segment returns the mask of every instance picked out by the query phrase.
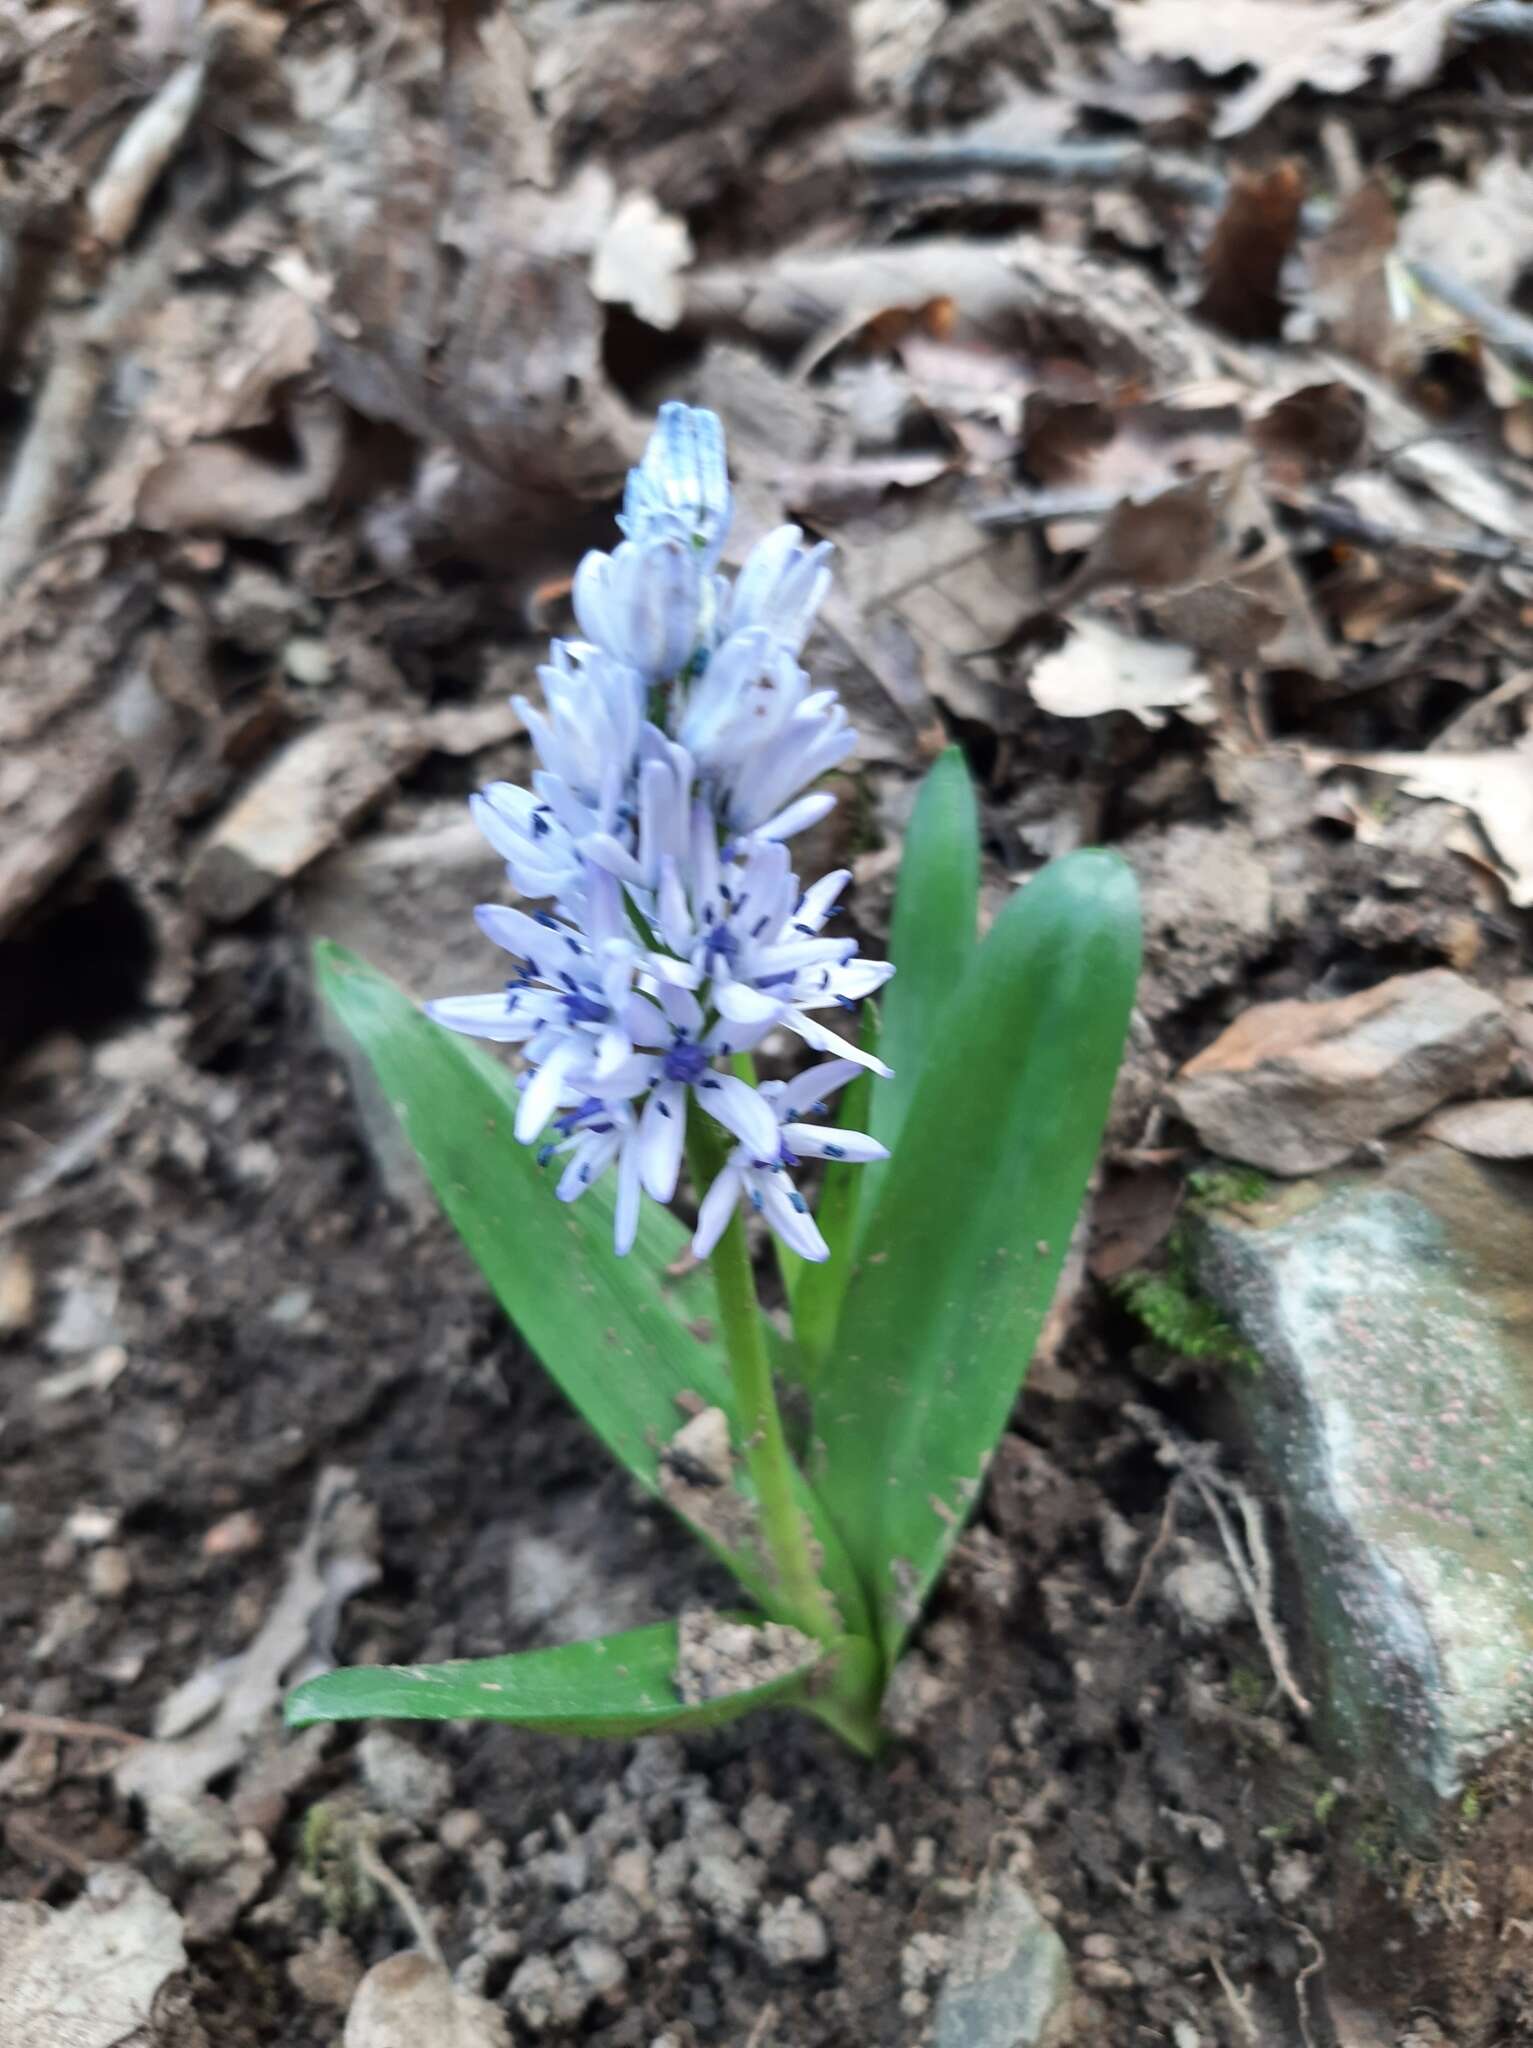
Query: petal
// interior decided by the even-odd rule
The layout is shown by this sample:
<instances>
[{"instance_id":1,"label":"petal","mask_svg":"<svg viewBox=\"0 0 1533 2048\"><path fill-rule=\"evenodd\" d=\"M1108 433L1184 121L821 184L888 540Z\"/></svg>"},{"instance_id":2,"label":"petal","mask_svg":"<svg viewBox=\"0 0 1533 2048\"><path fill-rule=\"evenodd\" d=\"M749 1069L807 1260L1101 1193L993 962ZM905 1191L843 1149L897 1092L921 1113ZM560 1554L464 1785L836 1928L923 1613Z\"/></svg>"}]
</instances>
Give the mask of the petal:
<instances>
[{"instance_id":1,"label":"petal","mask_svg":"<svg viewBox=\"0 0 1533 2048\"><path fill-rule=\"evenodd\" d=\"M693 1255L700 1259L706 1258L715 1247L729 1224L739 1200L743 1179L740 1170L732 1161L722 1169L709 1188L701 1203L692 1244Z\"/></svg>"},{"instance_id":2,"label":"petal","mask_svg":"<svg viewBox=\"0 0 1533 2048\"><path fill-rule=\"evenodd\" d=\"M713 1117L736 1135L754 1157L775 1160L779 1150L779 1130L776 1116L770 1103L753 1088L733 1075L710 1072L693 1085L700 1105Z\"/></svg>"},{"instance_id":3,"label":"petal","mask_svg":"<svg viewBox=\"0 0 1533 2048\"><path fill-rule=\"evenodd\" d=\"M772 1231L802 1257L819 1264L830 1258L829 1250L803 1199L787 1180L784 1174L764 1174L755 1177L762 1195L762 1215Z\"/></svg>"},{"instance_id":4,"label":"petal","mask_svg":"<svg viewBox=\"0 0 1533 2048\"><path fill-rule=\"evenodd\" d=\"M515 1125L515 1136L518 1142L529 1145L539 1136L558 1105L567 1074L576 1057L576 1047L566 1040L532 1073L519 1103Z\"/></svg>"},{"instance_id":5,"label":"petal","mask_svg":"<svg viewBox=\"0 0 1533 2048\"><path fill-rule=\"evenodd\" d=\"M660 982L657 992L666 1017L675 1030L695 1038L703 1026L704 1013L695 996L687 989L665 979Z\"/></svg>"},{"instance_id":6,"label":"petal","mask_svg":"<svg viewBox=\"0 0 1533 2048\"><path fill-rule=\"evenodd\" d=\"M865 1163L888 1158L890 1154L885 1146L866 1134L797 1123L783 1125L782 1140L789 1150L798 1156L842 1160L852 1163Z\"/></svg>"},{"instance_id":7,"label":"petal","mask_svg":"<svg viewBox=\"0 0 1533 2048\"><path fill-rule=\"evenodd\" d=\"M755 836L772 841L786 840L823 819L836 807L837 798L830 791L800 797L753 829Z\"/></svg>"},{"instance_id":8,"label":"petal","mask_svg":"<svg viewBox=\"0 0 1533 2048\"><path fill-rule=\"evenodd\" d=\"M632 1248L637 1232L640 1195L639 1158L637 1145L630 1136L619 1157L618 1189L614 1217L614 1249L618 1257L626 1256Z\"/></svg>"},{"instance_id":9,"label":"petal","mask_svg":"<svg viewBox=\"0 0 1533 2048\"><path fill-rule=\"evenodd\" d=\"M715 982L711 990L711 997L721 1016L744 1024L771 1023L781 1016L786 1006L781 998L758 990L742 982Z\"/></svg>"},{"instance_id":10,"label":"petal","mask_svg":"<svg viewBox=\"0 0 1533 2048\"><path fill-rule=\"evenodd\" d=\"M855 1063L885 1078L893 1078L893 1070L883 1062L796 1008L786 1013L784 1023L799 1035L812 1049L831 1053Z\"/></svg>"},{"instance_id":11,"label":"petal","mask_svg":"<svg viewBox=\"0 0 1533 2048\"><path fill-rule=\"evenodd\" d=\"M456 1032L500 1043L520 1042L528 1036L533 1020L520 1016L509 1007L507 992L503 989L492 993L431 1000L423 1005L425 1013L437 1023Z\"/></svg>"},{"instance_id":12,"label":"petal","mask_svg":"<svg viewBox=\"0 0 1533 2048\"><path fill-rule=\"evenodd\" d=\"M679 1176L685 1133L687 1092L683 1084L663 1081L651 1094L641 1114L637 1145L642 1183L646 1191L658 1202L669 1203L674 1196Z\"/></svg>"},{"instance_id":13,"label":"petal","mask_svg":"<svg viewBox=\"0 0 1533 2048\"><path fill-rule=\"evenodd\" d=\"M810 1067L784 1084L779 1084L775 1105L779 1117L785 1120L800 1113L845 1085L862 1070L859 1064L848 1060L833 1060Z\"/></svg>"}]
</instances>

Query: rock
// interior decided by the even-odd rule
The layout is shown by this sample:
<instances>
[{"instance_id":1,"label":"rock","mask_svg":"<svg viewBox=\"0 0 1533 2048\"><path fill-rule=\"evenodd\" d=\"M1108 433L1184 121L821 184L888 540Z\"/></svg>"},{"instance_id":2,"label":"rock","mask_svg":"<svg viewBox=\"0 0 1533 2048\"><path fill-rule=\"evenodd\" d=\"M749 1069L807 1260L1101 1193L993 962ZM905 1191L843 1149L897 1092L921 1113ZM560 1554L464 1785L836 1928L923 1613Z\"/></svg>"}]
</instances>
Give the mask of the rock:
<instances>
[{"instance_id":1,"label":"rock","mask_svg":"<svg viewBox=\"0 0 1533 2048\"><path fill-rule=\"evenodd\" d=\"M449 1807L453 1790L452 1768L440 1759L431 1758L385 1727L372 1729L362 1740L359 1751L363 1777L370 1796L382 1811L418 1822L428 1822Z\"/></svg>"},{"instance_id":2,"label":"rock","mask_svg":"<svg viewBox=\"0 0 1533 2048\"><path fill-rule=\"evenodd\" d=\"M20 1334L30 1328L35 1314L37 1293L34 1269L25 1251L14 1248L0 1254L0 1339Z\"/></svg>"},{"instance_id":3,"label":"rock","mask_svg":"<svg viewBox=\"0 0 1533 2048\"><path fill-rule=\"evenodd\" d=\"M1051 2048L1062 2040L1071 1996L1071 1975L1065 1947L1023 1886L1010 1876L999 1876L984 1888L951 1946L948 1968L933 2022L932 2048Z\"/></svg>"},{"instance_id":4,"label":"rock","mask_svg":"<svg viewBox=\"0 0 1533 2048\"><path fill-rule=\"evenodd\" d=\"M93 1597L103 1601L115 1601L124 1597L133 1584L132 1566L127 1552L118 1546L106 1546L93 1553L87 1566L87 1587Z\"/></svg>"},{"instance_id":5,"label":"rock","mask_svg":"<svg viewBox=\"0 0 1533 2048\"><path fill-rule=\"evenodd\" d=\"M569 1959L577 1980L596 1996L610 1998L626 1982L627 1966L621 1953L612 1943L593 1936L581 1936L571 1943Z\"/></svg>"},{"instance_id":6,"label":"rock","mask_svg":"<svg viewBox=\"0 0 1533 2048\"><path fill-rule=\"evenodd\" d=\"M1231 1376L1230 1388L1287 1510L1313 1660L1319 1731L1355 1777L1371 1781L1407 1829L1426 1831L1488 1753L1533 1730L1533 1297L1527 1248L1533 1240L1533 1175L1425 1140L1399 1152L1385 1171L1302 1182L1238 1214L1217 1211L1194 1224L1198 1280L1262 1356L1260 1373Z\"/></svg>"},{"instance_id":7,"label":"rock","mask_svg":"<svg viewBox=\"0 0 1533 2048\"><path fill-rule=\"evenodd\" d=\"M186 887L193 906L216 923L239 920L323 855L388 792L401 772L423 753L425 742L405 721L363 717L322 722L304 732L282 749L217 824L192 861Z\"/></svg>"},{"instance_id":8,"label":"rock","mask_svg":"<svg viewBox=\"0 0 1533 2048\"><path fill-rule=\"evenodd\" d=\"M162 1789L146 1800L147 1832L179 1871L193 1876L215 1873L234 1861L241 1851L240 1834L223 1801L206 1794L188 1794Z\"/></svg>"},{"instance_id":9,"label":"rock","mask_svg":"<svg viewBox=\"0 0 1533 2048\"><path fill-rule=\"evenodd\" d=\"M361 1967L351 1943L333 1927L326 1927L317 1940L305 1944L286 1964L288 1979L300 1996L310 2003L343 2011L349 2009L362 1977Z\"/></svg>"},{"instance_id":10,"label":"rock","mask_svg":"<svg viewBox=\"0 0 1533 2048\"><path fill-rule=\"evenodd\" d=\"M829 1952L830 1944L824 1921L801 1897L791 1895L763 1910L757 1927L763 1955L773 1967L780 1968L812 1964L823 1961Z\"/></svg>"},{"instance_id":11,"label":"rock","mask_svg":"<svg viewBox=\"0 0 1533 2048\"><path fill-rule=\"evenodd\" d=\"M487 2001L455 1989L445 1965L413 1951L389 1957L372 1968L360 1984L347 2019L341 2048L438 2048L509 2048L510 2036L504 2015Z\"/></svg>"},{"instance_id":12,"label":"rock","mask_svg":"<svg viewBox=\"0 0 1533 2048\"><path fill-rule=\"evenodd\" d=\"M784 1842L792 1822L792 1810L787 1804L764 1793L753 1793L741 1812L740 1825L745 1838L768 1859L775 1855Z\"/></svg>"},{"instance_id":13,"label":"rock","mask_svg":"<svg viewBox=\"0 0 1533 2048\"><path fill-rule=\"evenodd\" d=\"M1185 1067L1171 1094L1176 1107L1211 1151L1276 1173L1296 1176L1340 1164L1366 1142L1423 1116L1451 1097L1474 1093L1496 1079L1509 1063L1512 1040L1503 1006L1447 968L1393 978L1349 997L1320 1002L1287 1001L1254 1006Z\"/></svg>"},{"instance_id":14,"label":"rock","mask_svg":"<svg viewBox=\"0 0 1533 2048\"><path fill-rule=\"evenodd\" d=\"M1189 1634L1212 1634L1226 1627L1244 1612L1244 1602L1229 1566L1213 1554L1201 1554L1186 1559L1168 1571L1162 1583L1161 1593Z\"/></svg>"},{"instance_id":15,"label":"rock","mask_svg":"<svg viewBox=\"0 0 1533 2048\"><path fill-rule=\"evenodd\" d=\"M589 1986L569 1981L551 1956L540 1952L527 1957L518 1966L509 1983L507 1996L515 2014L531 2032L537 2035L556 2027L576 2025L593 2002L596 1994Z\"/></svg>"},{"instance_id":16,"label":"rock","mask_svg":"<svg viewBox=\"0 0 1533 2048\"><path fill-rule=\"evenodd\" d=\"M1282 891L1274 887L1274 856L1258 848L1245 828L1179 824L1129 844L1126 850L1140 880L1147 955L1155 965L1140 988L1140 1006L1152 1021L1171 1014L1188 1002L1235 981L1244 965L1269 950L1281 927L1303 906L1295 885Z\"/></svg>"}]
</instances>

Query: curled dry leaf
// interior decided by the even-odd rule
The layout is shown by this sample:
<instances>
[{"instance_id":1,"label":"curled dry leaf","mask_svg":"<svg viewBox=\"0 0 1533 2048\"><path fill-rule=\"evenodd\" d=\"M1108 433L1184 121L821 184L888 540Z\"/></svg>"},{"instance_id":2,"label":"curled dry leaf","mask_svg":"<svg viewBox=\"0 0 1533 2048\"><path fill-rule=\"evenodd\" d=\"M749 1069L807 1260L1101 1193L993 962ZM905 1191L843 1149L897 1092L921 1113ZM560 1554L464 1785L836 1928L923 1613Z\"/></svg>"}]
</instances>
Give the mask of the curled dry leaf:
<instances>
[{"instance_id":1,"label":"curled dry leaf","mask_svg":"<svg viewBox=\"0 0 1533 2048\"><path fill-rule=\"evenodd\" d=\"M1038 661L1027 679L1029 691L1040 708L1059 717L1086 717L1125 710L1153 729L1163 725L1166 708L1188 709L1206 698L1210 685L1190 648L1134 638L1099 618L1084 616L1072 620L1069 639L1059 649Z\"/></svg>"},{"instance_id":2,"label":"curled dry leaf","mask_svg":"<svg viewBox=\"0 0 1533 2048\"><path fill-rule=\"evenodd\" d=\"M1206 579L1219 546L1221 529L1220 506L1224 480L1210 473L1144 496L1123 498L1108 514L1084 561L1052 600L1053 608L1060 611L1091 592L1126 585L1141 591L1163 590Z\"/></svg>"},{"instance_id":3,"label":"curled dry leaf","mask_svg":"<svg viewBox=\"0 0 1533 2048\"><path fill-rule=\"evenodd\" d=\"M1305 758L1314 770L1349 767L1400 777L1404 795L1441 800L1461 806L1475 816L1496 857L1511 902L1520 909L1533 905L1533 737L1530 733L1516 747L1461 753L1344 753L1308 749Z\"/></svg>"},{"instance_id":4,"label":"curled dry leaf","mask_svg":"<svg viewBox=\"0 0 1533 2048\"><path fill-rule=\"evenodd\" d=\"M1497 1160L1533 1159L1533 1098L1524 1097L1460 1104L1438 1111L1424 1126L1425 1133L1476 1157Z\"/></svg>"},{"instance_id":5,"label":"curled dry leaf","mask_svg":"<svg viewBox=\"0 0 1533 2048\"><path fill-rule=\"evenodd\" d=\"M1330 341L1347 355L1384 369L1391 365L1401 345L1401 320L1395 292L1391 288L1389 264L1396 240L1396 221L1392 200L1381 179L1367 181L1343 203L1329 227L1316 241L1310 253L1311 305Z\"/></svg>"},{"instance_id":6,"label":"curled dry leaf","mask_svg":"<svg viewBox=\"0 0 1533 2048\"><path fill-rule=\"evenodd\" d=\"M1282 269L1297 237L1304 187L1302 168L1291 159L1260 173L1236 168L1228 196L1204 255L1204 286L1194 310L1204 319L1238 338L1253 341L1277 338L1282 328L1284 306L1279 287Z\"/></svg>"},{"instance_id":7,"label":"curled dry leaf","mask_svg":"<svg viewBox=\"0 0 1533 2048\"><path fill-rule=\"evenodd\" d=\"M1366 404L1358 393L1338 380L1307 384L1281 397L1248 424L1248 436L1261 455L1274 482L1292 486L1329 478L1353 466L1361 458L1367 439L1368 420Z\"/></svg>"},{"instance_id":8,"label":"curled dry leaf","mask_svg":"<svg viewBox=\"0 0 1533 2048\"><path fill-rule=\"evenodd\" d=\"M274 535L328 494L340 470L345 432L341 409L329 395L319 392L294 404L290 421L300 460L282 467L263 459L237 440L193 442L157 463L140 484L136 509L138 524L153 532L211 531L252 536Z\"/></svg>"}]
</instances>

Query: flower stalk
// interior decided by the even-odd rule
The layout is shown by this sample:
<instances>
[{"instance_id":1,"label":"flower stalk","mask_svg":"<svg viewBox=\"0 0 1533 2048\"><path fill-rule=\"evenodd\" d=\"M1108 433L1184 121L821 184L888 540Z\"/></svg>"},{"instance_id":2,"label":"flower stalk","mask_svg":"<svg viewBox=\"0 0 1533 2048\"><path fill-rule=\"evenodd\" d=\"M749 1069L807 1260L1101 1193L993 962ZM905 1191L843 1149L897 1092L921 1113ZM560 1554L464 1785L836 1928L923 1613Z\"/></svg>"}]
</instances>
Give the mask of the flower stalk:
<instances>
[{"instance_id":1,"label":"flower stalk","mask_svg":"<svg viewBox=\"0 0 1533 2048\"><path fill-rule=\"evenodd\" d=\"M843 1633L842 1621L814 1563L807 1520L796 1498L793 1466L777 1401L743 1217L737 1208L710 1256L724 1340L737 1402L743 1452L756 1497L763 1543L778 1581L787 1618L805 1633L827 1642ZM707 1186L723 1167L720 1144L699 1119L688 1136L689 1163L698 1186Z\"/></svg>"}]
</instances>

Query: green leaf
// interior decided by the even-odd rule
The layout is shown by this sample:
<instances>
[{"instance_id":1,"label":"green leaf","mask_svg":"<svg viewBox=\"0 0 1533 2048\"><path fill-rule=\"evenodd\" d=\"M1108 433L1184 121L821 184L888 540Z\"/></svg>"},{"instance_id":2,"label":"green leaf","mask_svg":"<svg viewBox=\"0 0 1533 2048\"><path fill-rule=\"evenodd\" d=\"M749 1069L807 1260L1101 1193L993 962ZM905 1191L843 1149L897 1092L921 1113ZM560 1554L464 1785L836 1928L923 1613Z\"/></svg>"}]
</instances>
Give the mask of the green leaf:
<instances>
[{"instance_id":1,"label":"green leaf","mask_svg":"<svg viewBox=\"0 0 1533 2048\"><path fill-rule=\"evenodd\" d=\"M1141 952L1137 892L1132 873L1116 854L1076 852L1049 867L1004 908L943 1017L941 1057L927 1062L865 1237L814 1412L824 1461L815 1474L875 1601L885 1656L892 1661L975 1500L1047 1312L1104 1125L1133 1000Z\"/></svg>"},{"instance_id":2,"label":"green leaf","mask_svg":"<svg viewBox=\"0 0 1533 2048\"><path fill-rule=\"evenodd\" d=\"M434 1024L406 994L345 949L322 943L316 950L320 989L368 1060L446 1210L505 1310L552 1376L613 1453L653 1493L666 1500L662 1451L698 1406L724 1410L737 1452L741 1440L727 1363L714 1331L718 1320L711 1275L702 1269L678 1286L664 1275L686 1246L687 1233L669 1213L646 1201L635 1247L625 1260L612 1252L612 1194L600 1184L574 1205L557 1202L551 1179L512 1135L518 1093L508 1067L479 1046ZM735 1502L732 1489L694 1487L683 1504L672 1485L668 1501L771 1615L780 1611L765 1563L719 1517L686 1511ZM804 1482L801 1497L823 1551L825 1578L850 1632L868 1632L867 1611L861 1588L826 1513ZM745 1474L738 1467L737 1492L749 1497Z\"/></svg>"},{"instance_id":3,"label":"green leaf","mask_svg":"<svg viewBox=\"0 0 1533 2048\"><path fill-rule=\"evenodd\" d=\"M893 1079L879 1082L872 1092L871 1133L894 1151L914 1097L941 1015L961 983L975 951L978 913L979 839L977 808L968 769L959 747L948 747L925 778L910 824L902 854L891 931L890 956L898 969L881 996L880 1054L894 1070Z\"/></svg>"},{"instance_id":4,"label":"green leaf","mask_svg":"<svg viewBox=\"0 0 1533 2048\"><path fill-rule=\"evenodd\" d=\"M825 1647L799 1636L804 1661L766 1680L699 1703L685 1704L678 1695L676 1677L680 1647L678 1624L669 1622L584 1642L484 1659L432 1665L360 1667L332 1671L301 1684L289 1694L283 1711L289 1727L366 1718L503 1721L543 1732L618 1738L715 1726L763 1706L806 1701L811 1677L824 1661Z\"/></svg>"}]
</instances>

